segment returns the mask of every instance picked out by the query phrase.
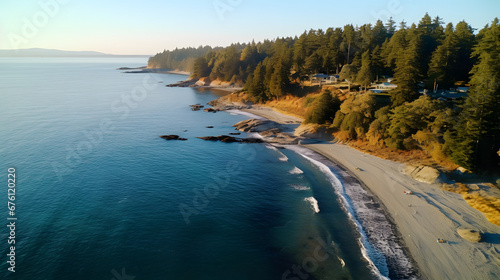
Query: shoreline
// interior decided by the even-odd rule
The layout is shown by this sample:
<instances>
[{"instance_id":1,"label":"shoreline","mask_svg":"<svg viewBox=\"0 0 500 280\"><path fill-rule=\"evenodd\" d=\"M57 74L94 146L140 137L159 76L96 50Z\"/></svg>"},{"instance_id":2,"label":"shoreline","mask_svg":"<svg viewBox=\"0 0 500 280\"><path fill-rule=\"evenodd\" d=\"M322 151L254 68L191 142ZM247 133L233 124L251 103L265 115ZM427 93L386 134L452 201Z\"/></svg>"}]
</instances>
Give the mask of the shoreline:
<instances>
[{"instance_id":1,"label":"shoreline","mask_svg":"<svg viewBox=\"0 0 500 280\"><path fill-rule=\"evenodd\" d=\"M319 154L343 169L373 196L375 200L381 202L383 212L394 228L399 243L414 266L421 279L487 279L493 277L500 277L500 227L489 222L483 214L468 205L459 195L443 191L438 186L419 182L402 173L403 164L386 160L366 154L345 145L324 142L319 144L306 144L301 146ZM286 115L267 107L254 106L239 110L259 116L281 124L290 123L291 118L296 121L300 119ZM457 228L470 228L485 232L485 242L471 243L461 238L457 232ZM437 238L443 238L449 242L442 244L436 242ZM406 195L402 193L408 190L412 191L414 195Z\"/></svg>"}]
</instances>

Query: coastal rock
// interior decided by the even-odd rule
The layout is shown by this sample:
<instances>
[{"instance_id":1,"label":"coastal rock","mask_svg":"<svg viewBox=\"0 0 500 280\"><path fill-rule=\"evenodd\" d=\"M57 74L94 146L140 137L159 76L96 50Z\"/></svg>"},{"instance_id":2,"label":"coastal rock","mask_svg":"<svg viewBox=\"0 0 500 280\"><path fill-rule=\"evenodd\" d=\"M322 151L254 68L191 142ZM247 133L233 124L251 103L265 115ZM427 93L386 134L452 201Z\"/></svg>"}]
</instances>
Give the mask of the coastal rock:
<instances>
[{"instance_id":1,"label":"coastal rock","mask_svg":"<svg viewBox=\"0 0 500 280\"><path fill-rule=\"evenodd\" d=\"M407 175L418 181L429 184L438 183L442 181L440 177L445 176L440 173L440 171L434 168L427 166L416 166L409 165L405 166L404 171Z\"/></svg>"},{"instance_id":2,"label":"coastal rock","mask_svg":"<svg viewBox=\"0 0 500 280\"><path fill-rule=\"evenodd\" d=\"M176 140L185 141L189 139L179 137L178 135L161 135L163 136L158 136L161 138L167 140Z\"/></svg>"},{"instance_id":3,"label":"coastal rock","mask_svg":"<svg viewBox=\"0 0 500 280\"><path fill-rule=\"evenodd\" d=\"M272 135L277 136L275 135L282 132L282 129L278 128L275 128L268 130L258 133L263 137L271 137L274 136Z\"/></svg>"},{"instance_id":4,"label":"coastal rock","mask_svg":"<svg viewBox=\"0 0 500 280\"><path fill-rule=\"evenodd\" d=\"M280 125L277 123L268 120L248 119L250 120L246 120L239 122L232 126L237 130L244 132L261 132L279 127Z\"/></svg>"},{"instance_id":5,"label":"coastal rock","mask_svg":"<svg viewBox=\"0 0 500 280\"><path fill-rule=\"evenodd\" d=\"M457 233L464 239L470 242L476 243L481 241L482 240L482 236L481 233L475 230L471 229L467 229L459 228L458 230L457 228Z\"/></svg>"},{"instance_id":6,"label":"coastal rock","mask_svg":"<svg viewBox=\"0 0 500 280\"><path fill-rule=\"evenodd\" d=\"M222 136L214 136L196 137L198 138L207 141L218 141L226 143L231 143L235 142L244 143L260 143L264 142L260 139L256 138L237 138L230 136L224 135L220 135Z\"/></svg>"},{"instance_id":7,"label":"coastal rock","mask_svg":"<svg viewBox=\"0 0 500 280\"><path fill-rule=\"evenodd\" d=\"M195 79L188 79L184 81L180 81L176 83L166 85L166 87L189 87L195 84L197 80Z\"/></svg>"},{"instance_id":8,"label":"coastal rock","mask_svg":"<svg viewBox=\"0 0 500 280\"><path fill-rule=\"evenodd\" d=\"M266 137L264 137L265 142L270 143L284 145L295 145L299 143L303 138L294 136L284 132L279 132L281 133L274 134L270 136Z\"/></svg>"},{"instance_id":9,"label":"coastal rock","mask_svg":"<svg viewBox=\"0 0 500 280\"><path fill-rule=\"evenodd\" d=\"M201 78L194 84L197 86L209 86L211 82L210 78L206 77L202 78Z\"/></svg>"},{"instance_id":10,"label":"coastal rock","mask_svg":"<svg viewBox=\"0 0 500 280\"><path fill-rule=\"evenodd\" d=\"M189 105L192 109L192 111L198 111L202 108L204 108L204 105L198 104L194 104L196 105Z\"/></svg>"},{"instance_id":11,"label":"coastal rock","mask_svg":"<svg viewBox=\"0 0 500 280\"><path fill-rule=\"evenodd\" d=\"M215 113L218 111L213 108L207 108L203 110L206 112L210 112Z\"/></svg>"},{"instance_id":12,"label":"coastal rock","mask_svg":"<svg viewBox=\"0 0 500 280\"><path fill-rule=\"evenodd\" d=\"M231 82L223 81L222 81L218 79L217 79L213 81L210 81L209 85L213 87L227 87L231 86Z\"/></svg>"},{"instance_id":13,"label":"coastal rock","mask_svg":"<svg viewBox=\"0 0 500 280\"><path fill-rule=\"evenodd\" d=\"M233 101L233 98L237 100L241 100L241 94L239 93L234 93L227 95L211 101L208 104L214 107L212 108L219 111L221 111L239 109L247 109L252 107L252 103L251 102L239 101Z\"/></svg>"},{"instance_id":14,"label":"coastal rock","mask_svg":"<svg viewBox=\"0 0 500 280\"><path fill-rule=\"evenodd\" d=\"M333 131L327 127L322 125L314 124L302 124L295 130L294 134L295 136L313 139L318 139L330 141L334 139L333 134L332 136Z\"/></svg>"}]
</instances>

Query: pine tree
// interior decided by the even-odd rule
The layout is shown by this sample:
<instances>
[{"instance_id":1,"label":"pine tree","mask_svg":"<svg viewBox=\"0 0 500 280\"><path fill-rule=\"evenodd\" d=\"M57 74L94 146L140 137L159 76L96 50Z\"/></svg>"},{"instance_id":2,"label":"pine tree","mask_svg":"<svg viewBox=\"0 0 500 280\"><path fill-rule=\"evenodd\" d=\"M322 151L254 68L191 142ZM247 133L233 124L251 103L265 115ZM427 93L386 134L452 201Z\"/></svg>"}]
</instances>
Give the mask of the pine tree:
<instances>
[{"instance_id":1,"label":"pine tree","mask_svg":"<svg viewBox=\"0 0 500 280\"><path fill-rule=\"evenodd\" d=\"M287 63L281 59L274 63L274 65L268 86L269 90L268 99L275 99L285 94L286 91L289 86L290 82L289 76L290 68L287 67ZM254 78L255 80L255 75Z\"/></svg>"},{"instance_id":2,"label":"pine tree","mask_svg":"<svg viewBox=\"0 0 500 280\"><path fill-rule=\"evenodd\" d=\"M378 20L373 28L373 43L375 46L379 46L383 44L386 39L389 36L386 28L381 20Z\"/></svg>"},{"instance_id":3,"label":"pine tree","mask_svg":"<svg viewBox=\"0 0 500 280\"><path fill-rule=\"evenodd\" d=\"M394 79L397 86L398 87L391 92L391 101L392 107L396 107L405 103L406 102L410 102L418 98L418 84L420 80L420 59L418 51L420 46L420 37L414 35L403 54L403 58L397 60L397 64Z\"/></svg>"},{"instance_id":4,"label":"pine tree","mask_svg":"<svg viewBox=\"0 0 500 280\"><path fill-rule=\"evenodd\" d=\"M500 25L497 17L490 26L486 26L478 35L479 39L478 44L474 49L473 55L477 58L477 62L473 68L472 72L471 85L469 96L466 100L455 129L447 134L447 145L451 152L451 158L458 164L472 170L496 170L498 173L500 160L496 153L500 146L500 47Z\"/></svg>"},{"instance_id":5,"label":"pine tree","mask_svg":"<svg viewBox=\"0 0 500 280\"><path fill-rule=\"evenodd\" d=\"M455 80L453 75L457 62L457 48L458 40L455 33L454 33L452 24L450 23L447 27L445 33L446 37L442 45L438 46L436 50L433 53L429 66L428 76L429 78L428 84L436 83L440 85L445 88L447 88L453 85Z\"/></svg>"},{"instance_id":6,"label":"pine tree","mask_svg":"<svg viewBox=\"0 0 500 280\"><path fill-rule=\"evenodd\" d=\"M471 56L473 46L475 45L476 41L473 28L469 24L464 21L460 21L456 26L455 33L458 41L457 46L457 56L455 65L453 67L453 77L458 81L468 81L470 77L469 73L470 73L474 64L474 60Z\"/></svg>"},{"instance_id":7,"label":"pine tree","mask_svg":"<svg viewBox=\"0 0 500 280\"><path fill-rule=\"evenodd\" d=\"M349 64L350 62L350 58L352 54L351 48L355 40L355 31L353 26L351 25L346 25L344 26L343 35L343 40L342 44L344 44L346 52L346 63Z\"/></svg>"},{"instance_id":8,"label":"pine tree","mask_svg":"<svg viewBox=\"0 0 500 280\"><path fill-rule=\"evenodd\" d=\"M396 32L390 39L385 41L382 47L381 54L382 57L385 62L385 66L390 69L395 69L397 64L398 60L403 59L403 54L408 44L406 37L408 31L405 29L401 29Z\"/></svg>"},{"instance_id":9,"label":"pine tree","mask_svg":"<svg viewBox=\"0 0 500 280\"><path fill-rule=\"evenodd\" d=\"M419 51L420 56L422 60L421 67L420 69L421 73L427 73L430 61L432 54L435 50L439 44L439 40L443 35L440 18L438 16L438 20L433 22L430 16L426 12L426 14L419 23L417 29L421 37L421 45Z\"/></svg>"},{"instance_id":10,"label":"pine tree","mask_svg":"<svg viewBox=\"0 0 500 280\"><path fill-rule=\"evenodd\" d=\"M385 26L387 30L387 33L389 38L393 36L396 31L396 22L392 19L394 18L390 17L387 22Z\"/></svg>"},{"instance_id":11,"label":"pine tree","mask_svg":"<svg viewBox=\"0 0 500 280\"><path fill-rule=\"evenodd\" d=\"M323 63L323 61L320 55L319 56L317 52L314 53L306 59L304 67L305 72L308 74L318 73L322 67Z\"/></svg>"},{"instance_id":12,"label":"pine tree","mask_svg":"<svg viewBox=\"0 0 500 280\"><path fill-rule=\"evenodd\" d=\"M371 61L370 50L367 50L362 56L361 67L358 73L356 78L356 82L364 86L365 92L366 92L367 87L372 83L374 79L373 76L373 71Z\"/></svg>"},{"instance_id":13,"label":"pine tree","mask_svg":"<svg viewBox=\"0 0 500 280\"><path fill-rule=\"evenodd\" d=\"M265 102L267 99L266 93L267 89L264 83L265 77L265 66L264 68L261 62L256 67L254 71L249 77L246 82L245 87L251 97L257 102Z\"/></svg>"},{"instance_id":14,"label":"pine tree","mask_svg":"<svg viewBox=\"0 0 500 280\"><path fill-rule=\"evenodd\" d=\"M348 91L350 91L351 85L351 83L355 81L357 74L359 70L359 65L357 65L357 63L352 62L354 63L348 64L343 66L342 69L339 74L340 78L340 79L344 80L345 79L348 83Z\"/></svg>"},{"instance_id":15,"label":"pine tree","mask_svg":"<svg viewBox=\"0 0 500 280\"><path fill-rule=\"evenodd\" d=\"M205 57L200 57L195 60L193 68L194 68L193 72L193 76L199 78L206 77L210 74L210 70L208 66L208 63Z\"/></svg>"}]
</instances>

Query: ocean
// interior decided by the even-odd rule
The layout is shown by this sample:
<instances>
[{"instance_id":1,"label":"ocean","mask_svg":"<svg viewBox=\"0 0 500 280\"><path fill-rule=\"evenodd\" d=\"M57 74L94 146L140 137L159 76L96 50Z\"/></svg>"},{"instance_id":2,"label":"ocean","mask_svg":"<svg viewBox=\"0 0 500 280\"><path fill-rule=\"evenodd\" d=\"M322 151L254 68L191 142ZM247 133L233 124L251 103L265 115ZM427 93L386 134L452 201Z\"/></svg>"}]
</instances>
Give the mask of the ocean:
<instances>
[{"instance_id":1,"label":"ocean","mask_svg":"<svg viewBox=\"0 0 500 280\"><path fill-rule=\"evenodd\" d=\"M116 69L123 66L136 67L145 65L148 58L0 58L0 160L0 170L3 180L0 217L7 226L14 221L15 229L4 226L0 233L0 279L117 279L376 279L388 274L385 264L371 258L370 246L362 243L363 234L353 217L352 210L339 191L344 187L337 170L305 155L301 149L277 149L266 144L246 144L203 141L198 136L215 136L234 132L233 124L249 117L227 112L209 113L191 110L189 104L204 104L218 97L217 92L201 91L191 88L170 88L165 85L187 78L178 74L128 74ZM8 173L15 173L15 199L8 205ZM159 135L176 134L189 140L185 141L165 141ZM15 205L11 216L8 207Z\"/></svg>"}]
</instances>

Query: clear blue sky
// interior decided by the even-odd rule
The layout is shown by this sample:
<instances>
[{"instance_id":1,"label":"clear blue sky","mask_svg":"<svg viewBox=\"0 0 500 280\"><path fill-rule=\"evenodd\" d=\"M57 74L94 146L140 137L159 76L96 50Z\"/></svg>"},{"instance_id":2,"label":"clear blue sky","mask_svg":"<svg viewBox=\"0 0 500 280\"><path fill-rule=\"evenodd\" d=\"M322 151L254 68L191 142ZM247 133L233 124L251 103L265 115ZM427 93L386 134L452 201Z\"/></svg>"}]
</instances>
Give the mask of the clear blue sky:
<instances>
[{"instance_id":1,"label":"clear blue sky","mask_svg":"<svg viewBox=\"0 0 500 280\"><path fill-rule=\"evenodd\" d=\"M464 19L474 28L482 28L496 17L500 17L500 0L454 1L422 0L397 0L307 1L285 0L276 1L252 0L200 0L178 1L152 0L15 0L0 0L0 49L35 48L49 48L67 50L89 50L115 54L152 54L177 47L197 46L201 45L224 46L234 42L250 42L253 38L257 41L285 36L300 35L304 30L333 27L341 27L347 24L361 25L367 23L375 23L379 17L385 21L389 15L397 22L404 20L410 24L419 21L427 11L433 17L439 15L446 22L456 23Z\"/></svg>"}]
</instances>

